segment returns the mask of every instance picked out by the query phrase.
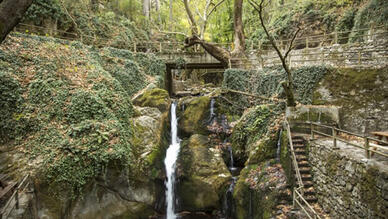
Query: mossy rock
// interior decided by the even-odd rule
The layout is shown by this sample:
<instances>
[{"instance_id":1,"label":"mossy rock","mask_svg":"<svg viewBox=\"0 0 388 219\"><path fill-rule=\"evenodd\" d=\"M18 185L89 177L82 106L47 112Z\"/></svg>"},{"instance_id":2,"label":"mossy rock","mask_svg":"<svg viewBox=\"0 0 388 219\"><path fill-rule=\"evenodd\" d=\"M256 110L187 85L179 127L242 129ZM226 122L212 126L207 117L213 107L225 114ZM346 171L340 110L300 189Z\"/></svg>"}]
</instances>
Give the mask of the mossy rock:
<instances>
[{"instance_id":1,"label":"mossy rock","mask_svg":"<svg viewBox=\"0 0 388 219\"><path fill-rule=\"evenodd\" d=\"M276 153L277 145L276 138L269 136L265 136L265 137L256 142L251 146L248 148L251 148L247 162L249 164L257 164L269 159L274 158L274 157Z\"/></svg>"},{"instance_id":2,"label":"mossy rock","mask_svg":"<svg viewBox=\"0 0 388 219\"><path fill-rule=\"evenodd\" d=\"M181 109L183 104L185 109L181 115L179 121L179 126L184 136L189 136L193 134L208 134L207 126L210 121L210 106L211 98L207 96L202 96L200 97L194 97L187 100L181 101L179 104L179 108Z\"/></svg>"},{"instance_id":3,"label":"mossy rock","mask_svg":"<svg viewBox=\"0 0 388 219\"><path fill-rule=\"evenodd\" d=\"M271 180L266 174L265 167L270 166L273 160L269 160L261 165L249 165L244 168L241 172L240 177L235 186L233 196L236 201L236 213L235 218L240 219L244 219L248 218L253 219L265 219L274 218L276 211L275 213L276 206L280 204L280 200L286 200L290 201L291 197L284 197L284 190L278 189L271 189L271 187L276 187L277 181L270 182ZM252 176L256 179L254 179L249 175L251 170L257 171L258 166L261 169L260 176ZM263 185L263 188L251 187L252 186L247 182L256 181L257 185L259 184Z\"/></svg>"},{"instance_id":4,"label":"mossy rock","mask_svg":"<svg viewBox=\"0 0 388 219\"><path fill-rule=\"evenodd\" d=\"M139 106L146 107L154 107L158 108L161 112L164 112L168 110L171 103L171 101L168 93L166 90L158 88L153 88L155 89L145 90L144 93L136 97L133 101L134 104Z\"/></svg>"},{"instance_id":5,"label":"mossy rock","mask_svg":"<svg viewBox=\"0 0 388 219\"><path fill-rule=\"evenodd\" d=\"M231 175L226 166L222 158L222 153L219 149L209 148L209 142L206 136L195 134L182 143L181 150L178 160L177 170L178 182L177 188L180 206L179 207L179 211L210 211L220 209L221 200L230 181Z\"/></svg>"}]
</instances>

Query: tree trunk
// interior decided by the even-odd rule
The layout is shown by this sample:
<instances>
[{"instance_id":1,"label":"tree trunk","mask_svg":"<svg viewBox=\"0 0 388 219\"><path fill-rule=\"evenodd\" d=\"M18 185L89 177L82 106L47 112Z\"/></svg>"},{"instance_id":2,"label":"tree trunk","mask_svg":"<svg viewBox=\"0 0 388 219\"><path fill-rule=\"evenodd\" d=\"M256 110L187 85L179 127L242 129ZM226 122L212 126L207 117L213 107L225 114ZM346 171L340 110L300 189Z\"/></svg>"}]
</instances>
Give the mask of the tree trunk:
<instances>
[{"instance_id":1,"label":"tree trunk","mask_svg":"<svg viewBox=\"0 0 388 219\"><path fill-rule=\"evenodd\" d=\"M186 38L185 43L185 48L190 47L194 45L199 44L210 54L215 58L221 62L224 66L228 66L230 62L230 58L231 58L229 51L227 51L227 50L207 42L201 39L197 36L192 36L194 37Z\"/></svg>"},{"instance_id":2,"label":"tree trunk","mask_svg":"<svg viewBox=\"0 0 388 219\"><path fill-rule=\"evenodd\" d=\"M198 30L196 22L192 13L189 5L188 0L183 0L184 2L185 9L187 13L189 20L191 24L191 29L193 37L194 35L198 35Z\"/></svg>"},{"instance_id":3,"label":"tree trunk","mask_svg":"<svg viewBox=\"0 0 388 219\"><path fill-rule=\"evenodd\" d=\"M150 0L143 0L143 15L146 17L147 21L150 17Z\"/></svg>"},{"instance_id":4,"label":"tree trunk","mask_svg":"<svg viewBox=\"0 0 388 219\"><path fill-rule=\"evenodd\" d=\"M170 31L174 30L173 29L173 0L170 0L169 3L169 15L170 27Z\"/></svg>"},{"instance_id":5,"label":"tree trunk","mask_svg":"<svg viewBox=\"0 0 388 219\"><path fill-rule=\"evenodd\" d=\"M232 52L233 56L243 55L245 50L245 39L243 27L242 16L242 12L243 0L234 0L234 49Z\"/></svg>"},{"instance_id":6,"label":"tree trunk","mask_svg":"<svg viewBox=\"0 0 388 219\"><path fill-rule=\"evenodd\" d=\"M160 24L161 23L161 19L160 6L160 1L159 0L155 0L155 9L157 13L158 19L158 23Z\"/></svg>"},{"instance_id":7,"label":"tree trunk","mask_svg":"<svg viewBox=\"0 0 388 219\"><path fill-rule=\"evenodd\" d=\"M11 32L15 26L19 23L22 18L24 14L31 4L32 4L33 0L2 0L0 4L0 43L4 41L4 40L10 31Z\"/></svg>"}]
</instances>

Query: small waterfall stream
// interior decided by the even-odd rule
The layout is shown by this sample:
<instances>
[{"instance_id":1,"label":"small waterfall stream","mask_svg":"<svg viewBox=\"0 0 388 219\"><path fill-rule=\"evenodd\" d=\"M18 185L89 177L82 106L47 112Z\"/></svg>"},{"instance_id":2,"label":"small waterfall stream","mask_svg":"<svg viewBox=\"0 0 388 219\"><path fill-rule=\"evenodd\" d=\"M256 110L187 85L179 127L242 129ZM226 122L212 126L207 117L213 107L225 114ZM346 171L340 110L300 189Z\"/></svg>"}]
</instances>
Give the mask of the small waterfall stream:
<instances>
[{"instance_id":1,"label":"small waterfall stream","mask_svg":"<svg viewBox=\"0 0 388 219\"><path fill-rule=\"evenodd\" d=\"M282 133L282 129L280 129L279 134L279 136L277 144L276 159L277 162L280 162L281 144Z\"/></svg>"},{"instance_id":2,"label":"small waterfall stream","mask_svg":"<svg viewBox=\"0 0 388 219\"><path fill-rule=\"evenodd\" d=\"M180 140L177 135L178 123L176 115L176 108L177 104L173 103L171 107L171 143L166 153L166 157L164 163L166 168L167 180L165 184L167 188L166 193L167 212L166 219L176 219L177 217L174 211L176 206L174 206L176 198L174 193L175 177L176 163L180 149Z\"/></svg>"}]
</instances>

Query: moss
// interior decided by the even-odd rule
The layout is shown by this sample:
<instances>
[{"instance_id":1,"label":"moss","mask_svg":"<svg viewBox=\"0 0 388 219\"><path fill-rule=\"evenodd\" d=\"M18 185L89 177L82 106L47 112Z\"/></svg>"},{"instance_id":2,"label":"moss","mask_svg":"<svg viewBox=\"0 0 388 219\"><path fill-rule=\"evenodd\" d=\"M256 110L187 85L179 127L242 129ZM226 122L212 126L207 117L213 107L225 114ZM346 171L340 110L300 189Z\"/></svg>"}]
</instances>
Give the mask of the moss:
<instances>
[{"instance_id":1,"label":"moss","mask_svg":"<svg viewBox=\"0 0 388 219\"><path fill-rule=\"evenodd\" d=\"M333 152L328 155L326 165L326 169L329 175L331 176L335 176L337 174L338 168L339 157L338 156L336 153Z\"/></svg>"},{"instance_id":2,"label":"moss","mask_svg":"<svg viewBox=\"0 0 388 219\"><path fill-rule=\"evenodd\" d=\"M260 163L269 159L274 158L276 151L276 140L277 139L266 136L265 138L261 139L252 146L253 147L249 156L248 163L249 164L253 164Z\"/></svg>"},{"instance_id":3,"label":"moss","mask_svg":"<svg viewBox=\"0 0 388 219\"><path fill-rule=\"evenodd\" d=\"M293 170L291 155L289 151L288 142L288 136L286 131L283 131L281 135L281 148L280 159L281 165L285 172L287 179L287 183L292 189L295 185L295 179L294 168Z\"/></svg>"},{"instance_id":4,"label":"moss","mask_svg":"<svg viewBox=\"0 0 388 219\"><path fill-rule=\"evenodd\" d=\"M368 166L366 170L367 171L360 173L362 174L360 182L360 190L362 202L367 204L368 208L369 208L376 214L380 217L385 217L385 215L381 215L381 212L382 213L380 208L383 207L385 202L381 195L380 191L377 188L377 179L379 175L379 171L378 167L374 166Z\"/></svg>"},{"instance_id":5,"label":"moss","mask_svg":"<svg viewBox=\"0 0 388 219\"><path fill-rule=\"evenodd\" d=\"M239 179L236 184L234 191L233 196L236 201L236 219L243 219L250 218L255 219L272 218L274 215L274 210L280 197L277 190L271 191L266 188L264 190L253 188L251 188L247 182L248 175L251 170L257 170L258 166L256 165L247 165L242 171ZM260 175L257 183L265 185L270 184L267 177L261 177L266 174L264 169L260 168Z\"/></svg>"},{"instance_id":6,"label":"moss","mask_svg":"<svg viewBox=\"0 0 388 219\"><path fill-rule=\"evenodd\" d=\"M316 89L313 102L316 103L324 102L330 104L341 106L343 107L344 111L355 111L362 108L371 103L377 104L385 99L386 92L384 87L376 84L376 82L381 81L383 85L388 80L387 75L388 68L381 69L366 69L362 70L358 69L339 69L328 74L324 78L321 86L327 88L332 96L330 100L321 99L323 98ZM350 96L357 96L358 101L356 101Z\"/></svg>"},{"instance_id":7,"label":"moss","mask_svg":"<svg viewBox=\"0 0 388 219\"><path fill-rule=\"evenodd\" d=\"M236 162L244 163L252 155L252 162L260 162L265 159L270 157L273 151L272 158L275 154L274 149L274 141L276 141L276 129L277 125L275 121L278 115L280 114L282 107L278 105L260 105L251 109L245 114L241 118L234 128L231 137L231 141L234 155L238 161ZM270 128L271 126L276 128Z\"/></svg>"},{"instance_id":8,"label":"moss","mask_svg":"<svg viewBox=\"0 0 388 219\"><path fill-rule=\"evenodd\" d=\"M154 89L147 90L142 94L134 100L134 104L137 105L144 107L154 107L158 108L161 112L166 112L168 109L170 105L171 101L168 93L166 90L158 88L154 88Z\"/></svg>"},{"instance_id":9,"label":"moss","mask_svg":"<svg viewBox=\"0 0 388 219\"><path fill-rule=\"evenodd\" d=\"M179 125L184 135L190 135L195 133L202 134L208 134L207 126L210 120L210 104L211 98L207 96L203 96L201 97L195 97L184 102L179 104L185 104L185 109L182 115L180 116Z\"/></svg>"},{"instance_id":10,"label":"moss","mask_svg":"<svg viewBox=\"0 0 388 219\"><path fill-rule=\"evenodd\" d=\"M231 177L231 176L224 162L221 157L221 151L210 150L207 136L195 134L191 136L189 140L184 140L181 144L181 150L178 158L177 169L178 182L177 187L178 197L181 198L180 203L181 211L212 211L220 208L221 199L224 195Z\"/></svg>"},{"instance_id":11,"label":"moss","mask_svg":"<svg viewBox=\"0 0 388 219\"><path fill-rule=\"evenodd\" d=\"M184 181L179 187L178 193L181 200L182 209L189 211L208 211L214 210L219 208L219 198L217 193L212 187L212 186L207 183L201 178L199 178L194 176Z\"/></svg>"}]
</instances>

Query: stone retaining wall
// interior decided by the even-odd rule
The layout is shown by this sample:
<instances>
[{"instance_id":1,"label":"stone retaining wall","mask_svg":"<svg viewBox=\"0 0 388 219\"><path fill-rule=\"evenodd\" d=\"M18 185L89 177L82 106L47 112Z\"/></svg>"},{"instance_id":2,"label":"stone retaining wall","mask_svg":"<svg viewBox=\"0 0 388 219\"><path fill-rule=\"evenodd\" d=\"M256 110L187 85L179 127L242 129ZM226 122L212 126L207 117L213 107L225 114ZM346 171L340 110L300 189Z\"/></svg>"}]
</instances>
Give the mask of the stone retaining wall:
<instances>
[{"instance_id":1,"label":"stone retaining wall","mask_svg":"<svg viewBox=\"0 0 388 219\"><path fill-rule=\"evenodd\" d=\"M314 185L319 203L327 213L328 213L334 218L385 218L388 214L388 175L387 160L376 161L375 159L365 159L363 151L339 143L340 149L333 150L332 141L326 141L316 140L309 143L309 161L312 168L313 179Z\"/></svg>"}]
</instances>

